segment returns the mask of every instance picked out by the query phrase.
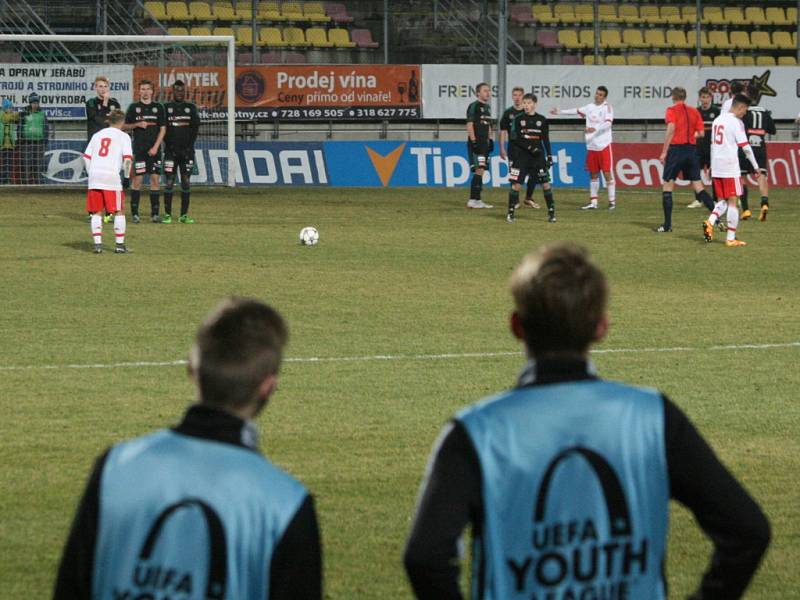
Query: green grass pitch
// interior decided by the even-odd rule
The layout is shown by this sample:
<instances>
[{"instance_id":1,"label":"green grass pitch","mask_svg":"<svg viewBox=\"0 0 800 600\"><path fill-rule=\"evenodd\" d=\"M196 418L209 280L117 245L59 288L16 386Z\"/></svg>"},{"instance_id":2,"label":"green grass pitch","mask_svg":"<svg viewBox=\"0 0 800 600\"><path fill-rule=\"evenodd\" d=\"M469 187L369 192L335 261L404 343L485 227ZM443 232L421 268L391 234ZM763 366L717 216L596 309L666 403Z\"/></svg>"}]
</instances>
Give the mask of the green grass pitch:
<instances>
[{"instance_id":1,"label":"green grass pitch","mask_svg":"<svg viewBox=\"0 0 800 600\"><path fill-rule=\"evenodd\" d=\"M94 457L113 442L174 423L194 396L183 365L139 365L185 359L199 321L225 294L251 295L273 304L288 318L292 336L278 391L260 420L263 449L271 459L304 481L316 496L324 543L326 596L341 599L409 597L400 557L423 470L436 433L457 409L513 383L523 358L506 325L511 303L506 280L521 255L550 240L569 239L586 245L611 279L611 329L606 342L593 357L602 376L661 388L695 420L721 457L763 505L773 524L773 545L747 596L754 599L800 598L800 346L800 212L796 190L774 191L768 222L743 222L739 236L751 244L738 250L701 242L702 211L683 208L692 198L685 192L676 195L674 233L658 235L651 231L661 220L660 193L620 191L617 211L579 212L587 192L555 190L559 222L548 225L545 210L522 209L515 225L504 222L506 190L485 192L495 210L465 211L465 190L197 189L192 198L197 225L128 224L130 256L111 253L111 226L105 226L106 253L93 256L82 191L0 190L0 395L2 399L0 499L1 578L4 598L47 598L66 533ZM710 547L687 512L673 509L668 570L671 598L686 597L704 570ZM315 225L322 235L318 247L300 247L297 235L305 225Z\"/></svg>"}]
</instances>

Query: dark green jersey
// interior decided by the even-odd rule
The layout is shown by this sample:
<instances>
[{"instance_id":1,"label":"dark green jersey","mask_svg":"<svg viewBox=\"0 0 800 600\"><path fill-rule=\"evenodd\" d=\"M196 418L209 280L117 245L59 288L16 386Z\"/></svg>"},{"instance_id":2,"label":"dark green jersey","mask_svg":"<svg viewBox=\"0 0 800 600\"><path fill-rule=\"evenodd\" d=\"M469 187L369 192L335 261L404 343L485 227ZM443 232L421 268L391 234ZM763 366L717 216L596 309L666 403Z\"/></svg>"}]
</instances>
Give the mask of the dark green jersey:
<instances>
[{"instance_id":1,"label":"dark green jersey","mask_svg":"<svg viewBox=\"0 0 800 600\"><path fill-rule=\"evenodd\" d=\"M87 136L87 140L90 140L94 134L108 126L106 120L112 109L122 109L119 103L115 98L110 98L105 106L100 98L96 97L86 101Z\"/></svg>"},{"instance_id":2,"label":"dark green jersey","mask_svg":"<svg viewBox=\"0 0 800 600\"><path fill-rule=\"evenodd\" d=\"M549 123L546 117L538 113L530 115L523 112L515 117L511 122L509 130L510 146L514 148L516 152L525 152L538 155L545 159L552 154L549 136Z\"/></svg>"},{"instance_id":3,"label":"dark green jersey","mask_svg":"<svg viewBox=\"0 0 800 600\"><path fill-rule=\"evenodd\" d=\"M134 102L128 108L125 122L130 124L142 121L146 122L148 126L145 128L135 128L131 130L133 141L132 146L135 154L146 152L155 144L159 134L160 127L166 126L166 113L163 105L153 102L147 104L140 102Z\"/></svg>"},{"instance_id":4,"label":"dark green jersey","mask_svg":"<svg viewBox=\"0 0 800 600\"><path fill-rule=\"evenodd\" d=\"M771 112L758 105L754 105L749 107L742 120L744 124L745 130L750 146L755 150L766 146L766 134L775 135L776 129Z\"/></svg>"},{"instance_id":5,"label":"dark green jersey","mask_svg":"<svg viewBox=\"0 0 800 600\"><path fill-rule=\"evenodd\" d=\"M167 127L165 142L167 151L180 152L192 150L199 130L200 121L196 105L189 102L168 102L165 106L166 111Z\"/></svg>"},{"instance_id":6,"label":"dark green jersey","mask_svg":"<svg viewBox=\"0 0 800 600\"><path fill-rule=\"evenodd\" d=\"M511 106L504 111L500 120L499 127L500 131L509 131L511 122L515 117L524 112L522 108L518 109L513 106Z\"/></svg>"},{"instance_id":7,"label":"dark green jersey","mask_svg":"<svg viewBox=\"0 0 800 600\"><path fill-rule=\"evenodd\" d=\"M467 122L473 123L475 136L476 140L479 144L489 142L492 121L491 116L491 105L476 100L470 104L467 110Z\"/></svg>"},{"instance_id":8,"label":"dark green jersey","mask_svg":"<svg viewBox=\"0 0 800 600\"><path fill-rule=\"evenodd\" d=\"M713 121L720 115L721 109L719 105L712 104L708 109L704 109L700 106L696 107L700 113L703 120L704 128L704 138L696 138L696 144L701 146L710 147L711 137L711 130Z\"/></svg>"}]
</instances>

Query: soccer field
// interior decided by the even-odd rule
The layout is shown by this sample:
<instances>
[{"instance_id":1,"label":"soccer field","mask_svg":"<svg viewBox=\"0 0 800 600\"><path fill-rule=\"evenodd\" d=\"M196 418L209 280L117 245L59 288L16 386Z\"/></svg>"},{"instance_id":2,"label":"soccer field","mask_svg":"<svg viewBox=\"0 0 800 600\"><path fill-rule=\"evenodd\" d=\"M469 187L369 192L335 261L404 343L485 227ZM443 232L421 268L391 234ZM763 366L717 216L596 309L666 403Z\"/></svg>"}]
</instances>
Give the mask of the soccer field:
<instances>
[{"instance_id":1,"label":"soccer field","mask_svg":"<svg viewBox=\"0 0 800 600\"><path fill-rule=\"evenodd\" d=\"M128 224L130 256L111 253L111 226L105 225L105 253L93 256L82 191L0 190L0 373L2 473L0 477L0 534L4 547L0 570L4 598L44 598L49 594L65 536L94 457L114 442L174 423L194 397L184 362L198 323L221 298L230 294L256 296L279 308L290 324L290 344L278 391L260 419L263 451L275 462L302 480L316 496L323 537L326 597L341 599L410 597L400 557L424 466L438 430L457 409L513 384L524 359L506 324L511 304L506 282L519 257L544 242L568 238L586 245L607 274L611 284L611 333L593 356L601 376L660 388L688 413L727 464L763 506L773 525L773 544L747 596L754 599L800 598L800 400L800 246L797 234L800 210L796 191L773 191L768 222L746 221L739 227L746 249L703 243L700 224L705 211L685 209L691 195L676 193L674 233L657 235L650 230L661 222L660 193L620 191L617 211L578 211L586 192L556 190L558 223L547 224L545 210L521 209L516 224L505 223L506 190L490 190L483 196L496 207L487 211L464 210L465 190L197 189L191 203L197 225ZM671 598L685 598L704 571L711 548L685 510L673 509L668 570ZM306 224L318 227L322 239L317 247L300 247L297 235Z\"/></svg>"}]
</instances>

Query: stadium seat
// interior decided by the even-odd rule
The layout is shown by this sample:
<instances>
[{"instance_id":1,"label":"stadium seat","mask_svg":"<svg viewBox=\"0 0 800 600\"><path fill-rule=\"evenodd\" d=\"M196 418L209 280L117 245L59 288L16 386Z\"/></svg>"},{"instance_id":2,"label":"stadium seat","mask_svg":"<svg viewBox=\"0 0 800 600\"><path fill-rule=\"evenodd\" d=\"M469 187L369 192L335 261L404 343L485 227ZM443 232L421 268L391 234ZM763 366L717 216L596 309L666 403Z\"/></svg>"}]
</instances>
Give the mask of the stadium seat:
<instances>
[{"instance_id":1,"label":"stadium seat","mask_svg":"<svg viewBox=\"0 0 800 600\"><path fill-rule=\"evenodd\" d=\"M351 23L355 20L348 13L344 4L336 2L328 2L325 6L326 13L334 23ZM529 7L525 6L526 11L531 14L531 18L533 17Z\"/></svg>"},{"instance_id":2,"label":"stadium seat","mask_svg":"<svg viewBox=\"0 0 800 600\"><path fill-rule=\"evenodd\" d=\"M283 62L280 52L265 52L260 54L260 64L279 64Z\"/></svg>"},{"instance_id":3,"label":"stadium seat","mask_svg":"<svg viewBox=\"0 0 800 600\"><path fill-rule=\"evenodd\" d=\"M200 1L191 1L188 6L188 11L191 16L191 20L198 21L207 21L212 19L212 8L208 2Z\"/></svg>"},{"instance_id":4,"label":"stadium seat","mask_svg":"<svg viewBox=\"0 0 800 600\"><path fill-rule=\"evenodd\" d=\"M583 64L588 65L600 65L604 64L604 59L602 55L598 55L597 60L595 60L595 56L592 54L588 54L583 56Z\"/></svg>"},{"instance_id":5,"label":"stadium seat","mask_svg":"<svg viewBox=\"0 0 800 600\"><path fill-rule=\"evenodd\" d=\"M285 20L280 12L278 2L259 2L258 7L257 16L258 20L271 21L281 21Z\"/></svg>"},{"instance_id":6,"label":"stadium seat","mask_svg":"<svg viewBox=\"0 0 800 600\"><path fill-rule=\"evenodd\" d=\"M327 34L325 29L318 27L311 27L305 30L305 35L308 45L319 48L328 48L333 47L334 44L328 40Z\"/></svg>"},{"instance_id":7,"label":"stadium seat","mask_svg":"<svg viewBox=\"0 0 800 600\"><path fill-rule=\"evenodd\" d=\"M214 27L212 31L212 35L219 36L235 36L235 31L230 27L225 26L223 27Z\"/></svg>"},{"instance_id":8,"label":"stadium seat","mask_svg":"<svg viewBox=\"0 0 800 600\"><path fill-rule=\"evenodd\" d=\"M343 28L335 28L328 31L329 40L330 40L336 48L352 48L357 45L351 40L348 30Z\"/></svg>"},{"instance_id":9,"label":"stadium seat","mask_svg":"<svg viewBox=\"0 0 800 600\"><path fill-rule=\"evenodd\" d=\"M290 21L303 21L307 20L303 14L302 5L298 2L283 2L281 6L281 13L285 20Z\"/></svg>"},{"instance_id":10,"label":"stadium seat","mask_svg":"<svg viewBox=\"0 0 800 600\"><path fill-rule=\"evenodd\" d=\"M750 34L746 31L731 31L730 34L730 42L735 48L742 49L753 49L755 46L751 43Z\"/></svg>"},{"instance_id":11,"label":"stadium seat","mask_svg":"<svg viewBox=\"0 0 800 600\"><path fill-rule=\"evenodd\" d=\"M251 26L240 26L236 31L236 35L237 45L252 46L253 40L253 32Z\"/></svg>"},{"instance_id":12,"label":"stadium seat","mask_svg":"<svg viewBox=\"0 0 800 600\"><path fill-rule=\"evenodd\" d=\"M622 41L621 35L619 30L613 29L615 30L605 30L601 31L600 42L599 46L602 48L618 49L623 47L624 45Z\"/></svg>"},{"instance_id":13,"label":"stadium seat","mask_svg":"<svg viewBox=\"0 0 800 600\"><path fill-rule=\"evenodd\" d=\"M620 55L608 55L604 64L609 65L619 66L626 65L626 60L624 56Z\"/></svg>"},{"instance_id":14,"label":"stadium seat","mask_svg":"<svg viewBox=\"0 0 800 600\"><path fill-rule=\"evenodd\" d=\"M252 13L253 9L252 5L249 1L243 0L237 0L235 7L235 19L239 21L243 21L252 22Z\"/></svg>"},{"instance_id":15,"label":"stadium seat","mask_svg":"<svg viewBox=\"0 0 800 600\"><path fill-rule=\"evenodd\" d=\"M618 7L618 12L619 22L628 26L642 23L638 8L636 5L624 4Z\"/></svg>"},{"instance_id":16,"label":"stadium seat","mask_svg":"<svg viewBox=\"0 0 800 600\"><path fill-rule=\"evenodd\" d=\"M281 29L274 27L261 27L259 31L259 45L274 47L285 47L289 45L283 40Z\"/></svg>"},{"instance_id":17,"label":"stadium seat","mask_svg":"<svg viewBox=\"0 0 800 600\"><path fill-rule=\"evenodd\" d=\"M352 39L356 44L358 48L365 49L371 49L378 48L379 44L373 40L371 32L369 29L353 29L351 33Z\"/></svg>"},{"instance_id":18,"label":"stadium seat","mask_svg":"<svg viewBox=\"0 0 800 600\"><path fill-rule=\"evenodd\" d=\"M734 59L734 64L737 66L755 66L755 60L753 56L748 54L742 54L740 55L736 55Z\"/></svg>"},{"instance_id":19,"label":"stadium seat","mask_svg":"<svg viewBox=\"0 0 800 600\"><path fill-rule=\"evenodd\" d=\"M756 66L776 66L776 61L775 57L768 55L760 55L756 57Z\"/></svg>"},{"instance_id":20,"label":"stadium seat","mask_svg":"<svg viewBox=\"0 0 800 600\"><path fill-rule=\"evenodd\" d=\"M145 16L150 15L154 18L159 21L165 21L169 20L165 7L164 3L159 1L148 1L144 3L144 7L146 11Z\"/></svg>"},{"instance_id":21,"label":"stadium seat","mask_svg":"<svg viewBox=\"0 0 800 600\"><path fill-rule=\"evenodd\" d=\"M664 23L672 25L678 25L683 23L679 6L662 6L660 11L661 17Z\"/></svg>"},{"instance_id":22,"label":"stadium seat","mask_svg":"<svg viewBox=\"0 0 800 600\"><path fill-rule=\"evenodd\" d=\"M711 47L717 49L729 49L733 48L726 31L721 31L716 30L708 32L708 40Z\"/></svg>"},{"instance_id":23,"label":"stadium seat","mask_svg":"<svg viewBox=\"0 0 800 600\"><path fill-rule=\"evenodd\" d=\"M308 44L303 29L296 27L287 27L283 29L283 38L287 45L292 47L305 48Z\"/></svg>"},{"instance_id":24,"label":"stadium seat","mask_svg":"<svg viewBox=\"0 0 800 600\"><path fill-rule=\"evenodd\" d=\"M190 30L190 35L195 36L208 36L212 35L211 29L207 27L203 26L196 27L192 27ZM208 42L204 42L204 44Z\"/></svg>"},{"instance_id":25,"label":"stadium seat","mask_svg":"<svg viewBox=\"0 0 800 600\"><path fill-rule=\"evenodd\" d=\"M545 49L561 49L564 47L559 43L555 30L539 30L536 35L535 44Z\"/></svg>"},{"instance_id":26,"label":"stadium seat","mask_svg":"<svg viewBox=\"0 0 800 600\"><path fill-rule=\"evenodd\" d=\"M612 4L600 4L598 8L598 16L601 23L619 23L620 19L618 15L616 5Z\"/></svg>"},{"instance_id":27,"label":"stadium seat","mask_svg":"<svg viewBox=\"0 0 800 600\"><path fill-rule=\"evenodd\" d=\"M786 10L786 24L791 25L796 27L798 22L798 11L796 7L788 7Z\"/></svg>"},{"instance_id":28,"label":"stadium seat","mask_svg":"<svg viewBox=\"0 0 800 600\"><path fill-rule=\"evenodd\" d=\"M185 2L174 1L166 2L165 8L168 20L187 21L193 20L193 18L189 12Z\"/></svg>"},{"instance_id":29,"label":"stadium seat","mask_svg":"<svg viewBox=\"0 0 800 600\"><path fill-rule=\"evenodd\" d=\"M644 54L633 54L628 56L627 60L627 64L637 66L643 66L648 64L648 55Z\"/></svg>"},{"instance_id":30,"label":"stadium seat","mask_svg":"<svg viewBox=\"0 0 800 600\"><path fill-rule=\"evenodd\" d=\"M579 24L589 24L594 22L594 6L590 3L582 3L576 5L574 9L575 18L575 22Z\"/></svg>"},{"instance_id":31,"label":"stadium seat","mask_svg":"<svg viewBox=\"0 0 800 600\"><path fill-rule=\"evenodd\" d=\"M331 18L327 15L321 2L306 2L303 6L303 13L307 21L319 23L326 22L330 22Z\"/></svg>"},{"instance_id":32,"label":"stadium seat","mask_svg":"<svg viewBox=\"0 0 800 600\"><path fill-rule=\"evenodd\" d=\"M719 6L704 6L703 9L701 23L705 25L725 25L723 9Z\"/></svg>"},{"instance_id":33,"label":"stadium seat","mask_svg":"<svg viewBox=\"0 0 800 600\"><path fill-rule=\"evenodd\" d=\"M178 50L173 50L166 55L166 64L169 66L189 66L189 58L186 52Z\"/></svg>"},{"instance_id":34,"label":"stadium seat","mask_svg":"<svg viewBox=\"0 0 800 600\"><path fill-rule=\"evenodd\" d=\"M777 60L777 66L795 66L798 64L796 56L780 56Z\"/></svg>"},{"instance_id":35,"label":"stadium seat","mask_svg":"<svg viewBox=\"0 0 800 600\"><path fill-rule=\"evenodd\" d=\"M681 10L682 20L684 24L692 25L696 23L697 17L696 6L692 5L693 6L683 6Z\"/></svg>"},{"instance_id":36,"label":"stadium seat","mask_svg":"<svg viewBox=\"0 0 800 600\"><path fill-rule=\"evenodd\" d=\"M535 22L530 5L526 4L510 4L509 15L511 21L524 26Z\"/></svg>"},{"instance_id":37,"label":"stadium seat","mask_svg":"<svg viewBox=\"0 0 800 600\"><path fill-rule=\"evenodd\" d=\"M761 49L774 49L777 47L771 38L769 32L765 31L753 31L750 36L753 47Z\"/></svg>"},{"instance_id":38,"label":"stadium seat","mask_svg":"<svg viewBox=\"0 0 800 600\"><path fill-rule=\"evenodd\" d=\"M687 36L685 32L681 30L669 29L666 34L666 41L669 46L676 49L689 49L695 46L687 41Z\"/></svg>"},{"instance_id":39,"label":"stadium seat","mask_svg":"<svg viewBox=\"0 0 800 600\"><path fill-rule=\"evenodd\" d=\"M642 5L639 12L643 23L651 25L658 25L666 23L665 19L661 14L658 6Z\"/></svg>"},{"instance_id":40,"label":"stadium seat","mask_svg":"<svg viewBox=\"0 0 800 600\"><path fill-rule=\"evenodd\" d=\"M284 57L284 62L288 64L303 64L307 63L307 59L305 54L297 52L287 52Z\"/></svg>"},{"instance_id":41,"label":"stadium seat","mask_svg":"<svg viewBox=\"0 0 800 600\"><path fill-rule=\"evenodd\" d=\"M766 17L764 9L760 7L747 7L745 10L745 21L747 24L758 25L768 25L769 22Z\"/></svg>"},{"instance_id":42,"label":"stadium seat","mask_svg":"<svg viewBox=\"0 0 800 600\"><path fill-rule=\"evenodd\" d=\"M769 24L774 25L785 25L789 24L784 9L781 7L767 7L765 13L765 17Z\"/></svg>"},{"instance_id":43,"label":"stadium seat","mask_svg":"<svg viewBox=\"0 0 800 600\"><path fill-rule=\"evenodd\" d=\"M772 39L774 44L777 49L786 50L791 50L797 48L792 42L792 38L789 32L785 31L777 31L773 33Z\"/></svg>"},{"instance_id":44,"label":"stadium seat","mask_svg":"<svg viewBox=\"0 0 800 600\"><path fill-rule=\"evenodd\" d=\"M668 66L670 63L669 58L667 55L660 53L653 53L649 55L649 64L653 66Z\"/></svg>"},{"instance_id":45,"label":"stadium seat","mask_svg":"<svg viewBox=\"0 0 800 600\"><path fill-rule=\"evenodd\" d=\"M545 25L558 23L558 19L554 17L551 5L532 5L532 14L536 21Z\"/></svg>"},{"instance_id":46,"label":"stadium seat","mask_svg":"<svg viewBox=\"0 0 800 600\"><path fill-rule=\"evenodd\" d=\"M723 24L730 26L736 26L745 25L747 22L743 11L741 7L725 7L723 10Z\"/></svg>"},{"instance_id":47,"label":"stadium seat","mask_svg":"<svg viewBox=\"0 0 800 600\"><path fill-rule=\"evenodd\" d=\"M567 65L578 65L582 64L582 59L579 55L565 54L562 57L562 64Z\"/></svg>"},{"instance_id":48,"label":"stadium seat","mask_svg":"<svg viewBox=\"0 0 800 600\"><path fill-rule=\"evenodd\" d=\"M163 35L165 34L164 30L160 27L156 26L152 26L150 27L144 27L143 30L144 35ZM3 62L8 62L7 60Z\"/></svg>"},{"instance_id":49,"label":"stadium seat","mask_svg":"<svg viewBox=\"0 0 800 600\"><path fill-rule=\"evenodd\" d=\"M624 45L634 49L639 49L647 47L640 29L623 29L622 40Z\"/></svg>"},{"instance_id":50,"label":"stadium seat","mask_svg":"<svg viewBox=\"0 0 800 600\"><path fill-rule=\"evenodd\" d=\"M571 29L561 29L558 31L557 38L559 44L568 49L575 49L583 47L579 41L578 34L575 30L570 28Z\"/></svg>"},{"instance_id":51,"label":"stadium seat","mask_svg":"<svg viewBox=\"0 0 800 600\"><path fill-rule=\"evenodd\" d=\"M219 21L234 21L237 19L234 8L231 2L221 2L217 0L214 3L212 12L213 18Z\"/></svg>"},{"instance_id":52,"label":"stadium seat","mask_svg":"<svg viewBox=\"0 0 800 600\"><path fill-rule=\"evenodd\" d=\"M670 57L670 64L673 66L691 66L691 60L687 54L675 54Z\"/></svg>"},{"instance_id":53,"label":"stadium seat","mask_svg":"<svg viewBox=\"0 0 800 600\"><path fill-rule=\"evenodd\" d=\"M236 64L242 64L249 65L254 63L254 57L252 52L239 52L236 57Z\"/></svg>"},{"instance_id":54,"label":"stadium seat","mask_svg":"<svg viewBox=\"0 0 800 600\"><path fill-rule=\"evenodd\" d=\"M578 34L578 38L581 48L593 49L595 44L595 37L593 29L581 29Z\"/></svg>"},{"instance_id":55,"label":"stadium seat","mask_svg":"<svg viewBox=\"0 0 800 600\"><path fill-rule=\"evenodd\" d=\"M660 29L650 29L645 31L644 40L646 45L652 48L658 49L662 49L671 47L671 44L668 43L666 39L664 30Z\"/></svg>"},{"instance_id":56,"label":"stadium seat","mask_svg":"<svg viewBox=\"0 0 800 600\"><path fill-rule=\"evenodd\" d=\"M173 36L185 36L189 35L189 30L185 27L168 27L167 30L167 34Z\"/></svg>"},{"instance_id":57,"label":"stadium seat","mask_svg":"<svg viewBox=\"0 0 800 600\"><path fill-rule=\"evenodd\" d=\"M573 24L577 22L575 14L574 6L570 4L558 3L554 6L553 14L554 18L560 23L565 24Z\"/></svg>"},{"instance_id":58,"label":"stadium seat","mask_svg":"<svg viewBox=\"0 0 800 600\"><path fill-rule=\"evenodd\" d=\"M701 55L701 62L702 66L711 66L713 63L712 58L708 55ZM692 64L695 65L697 64L697 59L695 55L692 59Z\"/></svg>"},{"instance_id":59,"label":"stadium seat","mask_svg":"<svg viewBox=\"0 0 800 600\"><path fill-rule=\"evenodd\" d=\"M733 58L729 55L716 55L713 60L713 66L734 66L734 62Z\"/></svg>"}]
</instances>

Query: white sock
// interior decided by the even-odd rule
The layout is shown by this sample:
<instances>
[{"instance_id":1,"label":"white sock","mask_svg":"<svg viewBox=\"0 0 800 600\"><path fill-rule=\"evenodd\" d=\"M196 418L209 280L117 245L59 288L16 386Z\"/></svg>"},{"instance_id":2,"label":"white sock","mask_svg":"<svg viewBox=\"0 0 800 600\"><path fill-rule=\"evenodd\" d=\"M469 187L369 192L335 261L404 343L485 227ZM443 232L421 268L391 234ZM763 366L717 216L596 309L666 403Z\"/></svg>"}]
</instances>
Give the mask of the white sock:
<instances>
[{"instance_id":1,"label":"white sock","mask_svg":"<svg viewBox=\"0 0 800 600\"><path fill-rule=\"evenodd\" d=\"M126 222L126 218L124 214L116 214L114 218L114 227L116 242L118 244L122 244L125 242Z\"/></svg>"},{"instance_id":2,"label":"white sock","mask_svg":"<svg viewBox=\"0 0 800 600\"><path fill-rule=\"evenodd\" d=\"M729 205L727 213L727 241L733 240L736 238L736 234L739 217L739 210L735 203Z\"/></svg>"},{"instance_id":3,"label":"white sock","mask_svg":"<svg viewBox=\"0 0 800 600\"><path fill-rule=\"evenodd\" d=\"M616 197L616 185L613 179L607 182L608 198L610 204L614 204Z\"/></svg>"},{"instance_id":4,"label":"white sock","mask_svg":"<svg viewBox=\"0 0 800 600\"><path fill-rule=\"evenodd\" d=\"M598 195L599 191L600 183L599 179L590 181L590 200L591 204L596 206L598 201Z\"/></svg>"},{"instance_id":5,"label":"white sock","mask_svg":"<svg viewBox=\"0 0 800 600\"><path fill-rule=\"evenodd\" d=\"M724 215L728 207L727 200L719 200L714 207L713 211L708 218L708 222L713 225Z\"/></svg>"},{"instance_id":6,"label":"white sock","mask_svg":"<svg viewBox=\"0 0 800 600\"><path fill-rule=\"evenodd\" d=\"M102 244L102 216L98 213L93 213L91 217L90 225L93 238L94 244Z\"/></svg>"}]
</instances>

